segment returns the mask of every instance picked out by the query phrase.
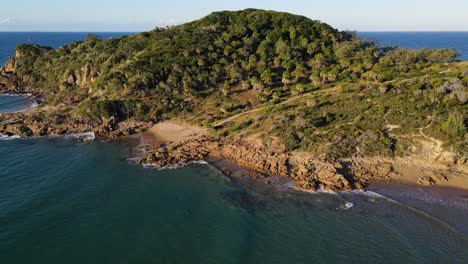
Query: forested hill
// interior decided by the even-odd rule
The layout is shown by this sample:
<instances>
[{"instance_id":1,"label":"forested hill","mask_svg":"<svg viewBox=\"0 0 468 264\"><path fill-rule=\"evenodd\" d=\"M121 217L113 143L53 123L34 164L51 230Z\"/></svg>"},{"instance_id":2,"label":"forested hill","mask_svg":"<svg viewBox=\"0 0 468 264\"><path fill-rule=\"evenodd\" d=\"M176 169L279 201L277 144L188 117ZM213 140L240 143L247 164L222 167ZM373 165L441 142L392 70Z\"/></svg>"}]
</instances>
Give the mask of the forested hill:
<instances>
[{"instance_id":1,"label":"forested hill","mask_svg":"<svg viewBox=\"0 0 468 264\"><path fill-rule=\"evenodd\" d=\"M21 45L3 70L3 75L8 77L8 85L39 90L49 104L57 106L67 115L93 120L114 116L120 120L131 119L143 120L185 116L196 122L215 128L222 135L263 131L280 137L288 149L302 148L317 151L318 142L345 142L343 149L334 150L338 156L352 155L359 145L378 142L378 152L370 149L365 153L392 154L396 151L395 143L385 131L385 123L393 123L410 131L432 122L429 130L458 149L464 149L466 145L465 134L467 69L465 64L452 63L458 54L451 49L429 50L408 50L392 47L379 47L375 43L359 39L351 33L338 31L326 24L304 17L280 12L249 9L235 12L215 12L199 20L174 27L164 28L117 39L100 40L98 36L89 35L84 42L74 42L54 50L34 45ZM231 122L222 122L225 118L248 111L253 112ZM261 107L270 107L269 115L261 116ZM331 128L348 124L337 132ZM275 116L276 124L269 124L271 116ZM435 116L429 122L426 116Z\"/></svg>"}]
</instances>

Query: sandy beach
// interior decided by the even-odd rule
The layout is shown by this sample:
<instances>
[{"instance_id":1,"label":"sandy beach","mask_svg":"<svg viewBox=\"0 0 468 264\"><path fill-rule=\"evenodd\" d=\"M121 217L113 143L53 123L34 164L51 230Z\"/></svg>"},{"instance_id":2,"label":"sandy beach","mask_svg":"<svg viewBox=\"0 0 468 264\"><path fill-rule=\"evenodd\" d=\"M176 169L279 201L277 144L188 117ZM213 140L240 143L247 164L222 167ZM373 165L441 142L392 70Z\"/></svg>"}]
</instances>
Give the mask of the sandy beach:
<instances>
[{"instance_id":1,"label":"sandy beach","mask_svg":"<svg viewBox=\"0 0 468 264\"><path fill-rule=\"evenodd\" d=\"M192 126L178 122L172 121L167 121L156 124L147 131L142 134L142 144L153 145L173 143L178 143L195 137L201 135L207 135L208 131L202 128Z\"/></svg>"}]
</instances>

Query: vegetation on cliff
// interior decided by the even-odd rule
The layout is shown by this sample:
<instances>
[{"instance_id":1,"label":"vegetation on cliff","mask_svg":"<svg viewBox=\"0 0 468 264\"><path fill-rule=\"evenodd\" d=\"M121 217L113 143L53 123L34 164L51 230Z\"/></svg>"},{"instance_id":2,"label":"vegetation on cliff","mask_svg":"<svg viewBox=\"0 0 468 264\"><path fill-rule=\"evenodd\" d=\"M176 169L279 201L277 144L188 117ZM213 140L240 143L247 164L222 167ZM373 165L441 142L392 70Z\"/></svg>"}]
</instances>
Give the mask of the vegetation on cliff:
<instances>
[{"instance_id":1,"label":"vegetation on cliff","mask_svg":"<svg viewBox=\"0 0 468 264\"><path fill-rule=\"evenodd\" d=\"M382 47L371 41L363 40L348 32L340 32L326 24L303 17L279 12L250 9L236 12L217 12L199 20L178 26L142 33L116 39L100 40L98 36L90 35L84 42L74 42L55 50L35 45L20 45L2 74L8 77L8 86L32 89L38 89L49 105L57 106L54 115L94 122L113 117L119 120L155 120L177 117L211 128L221 136L228 137L240 135L259 139L264 145L283 150L305 150L318 154L324 154L331 159L361 155L404 155L414 151L415 138L423 135L443 140L446 147L466 156L468 148L467 125L467 108L468 64L454 61L458 53L451 49L428 50L410 50L393 47Z\"/></svg>"}]
</instances>

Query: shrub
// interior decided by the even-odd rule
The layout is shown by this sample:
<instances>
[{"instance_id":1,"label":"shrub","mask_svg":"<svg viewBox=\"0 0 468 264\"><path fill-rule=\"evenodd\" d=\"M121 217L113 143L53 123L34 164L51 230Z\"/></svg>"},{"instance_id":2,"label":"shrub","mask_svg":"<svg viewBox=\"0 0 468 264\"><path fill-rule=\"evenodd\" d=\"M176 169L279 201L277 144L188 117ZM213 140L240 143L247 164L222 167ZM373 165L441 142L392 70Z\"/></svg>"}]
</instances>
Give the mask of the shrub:
<instances>
[{"instance_id":1,"label":"shrub","mask_svg":"<svg viewBox=\"0 0 468 264\"><path fill-rule=\"evenodd\" d=\"M459 137L464 137L467 132L467 130L464 122L465 122L463 115L459 112L454 112L449 115L447 119L441 126L442 131L449 135Z\"/></svg>"}]
</instances>

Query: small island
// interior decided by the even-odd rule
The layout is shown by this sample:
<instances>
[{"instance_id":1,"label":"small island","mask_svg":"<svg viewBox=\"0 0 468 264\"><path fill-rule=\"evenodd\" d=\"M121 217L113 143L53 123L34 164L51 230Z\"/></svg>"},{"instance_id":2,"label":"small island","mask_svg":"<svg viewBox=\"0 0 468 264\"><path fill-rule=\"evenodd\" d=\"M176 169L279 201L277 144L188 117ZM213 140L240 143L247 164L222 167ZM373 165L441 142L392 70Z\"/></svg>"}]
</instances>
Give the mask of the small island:
<instances>
[{"instance_id":1,"label":"small island","mask_svg":"<svg viewBox=\"0 0 468 264\"><path fill-rule=\"evenodd\" d=\"M95 35L89 35L84 42L74 42L56 49L30 44L19 45L15 53L0 71L0 93L31 94L41 99L40 106L23 113L0 114L0 136L43 136L93 132L98 139L120 138L146 131L144 137L155 135L159 139L147 141L137 162L158 168L204 160L217 164L227 174L233 173L233 166L224 166L222 161L230 161L252 177L265 178L274 175L293 180L296 188L314 191L318 189L334 191L360 189L375 181L398 181L428 185L440 185L468 189L467 165L468 62L456 62L457 52L451 49L415 50L381 46L370 40L361 39L351 32L339 31L324 23L288 13L250 9L240 11L216 12L196 21L173 27L160 28L126 37L104 40Z\"/></svg>"}]
</instances>

